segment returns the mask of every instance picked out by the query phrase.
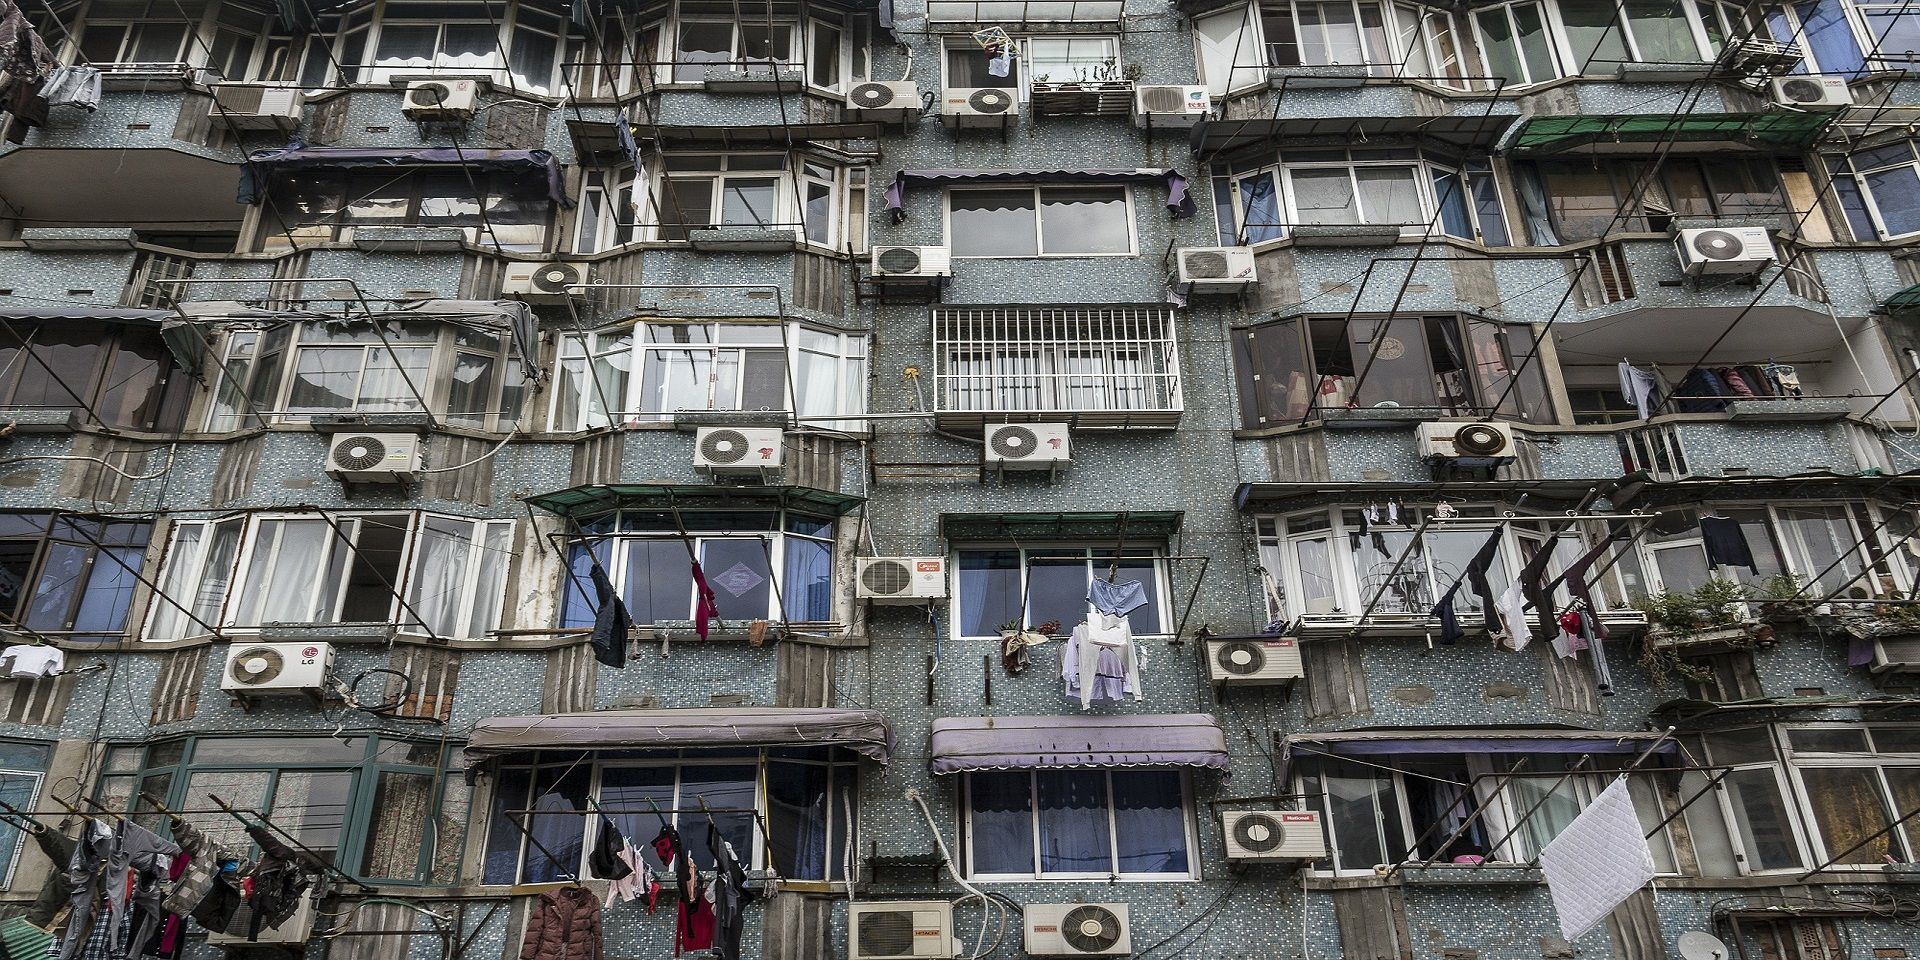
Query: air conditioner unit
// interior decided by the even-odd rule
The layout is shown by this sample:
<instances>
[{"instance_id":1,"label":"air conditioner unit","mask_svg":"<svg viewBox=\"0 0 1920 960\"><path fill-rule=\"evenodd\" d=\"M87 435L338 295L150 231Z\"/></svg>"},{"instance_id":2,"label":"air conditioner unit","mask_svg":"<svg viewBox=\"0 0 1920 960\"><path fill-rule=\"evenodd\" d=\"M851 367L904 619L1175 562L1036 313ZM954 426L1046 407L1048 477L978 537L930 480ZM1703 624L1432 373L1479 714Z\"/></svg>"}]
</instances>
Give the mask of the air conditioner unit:
<instances>
[{"instance_id":1,"label":"air conditioner unit","mask_svg":"<svg viewBox=\"0 0 1920 960\"><path fill-rule=\"evenodd\" d=\"M1874 654L1871 669L1873 673L1920 673L1920 637L1894 637L1874 640Z\"/></svg>"},{"instance_id":2,"label":"air conditioner unit","mask_svg":"<svg viewBox=\"0 0 1920 960\"><path fill-rule=\"evenodd\" d=\"M1328 854L1319 814L1311 811L1270 810L1266 811L1224 811L1221 816L1226 853L1228 860L1289 860L1312 861L1326 858Z\"/></svg>"},{"instance_id":3,"label":"air conditioner unit","mask_svg":"<svg viewBox=\"0 0 1920 960\"><path fill-rule=\"evenodd\" d=\"M1836 75L1790 75L1771 79L1773 102L1778 105L1805 110L1836 110L1853 106L1853 96L1845 77Z\"/></svg>"},{"instance_id":4,"label":"air conditioner unit","mask_svg":"<svg viewBox=\"0 0 1920 960\"><path fill-rule=\"evenodd\" d=\"M1141 127L1190 127L1205 119L1211 111L1211 100L1205 85L1148 85L1136 87L1133 114L1134 125Z\"/></svg>"},{"instance_id":5,"label":"air conditioner unit","mask_svg":"<svg viewBox=\"0 0 1920 960\"><path fill-rule=\"evenodd\" d=\"M328 474L342 481L381 483L394 483L410 481L421 467L420 438L411 434L363 434L341 433L332 438L325 469Z\"/></svg>"},{"instance_id":6,"label":"air conditioner unit","mask_svg":"<svg viewBox=\"0 0 1920 960\"><path fill-rule=\"evenodd\" d=\"M431 79L410 81L406 88L402 112L407 118L415 120L463 120L471 118L475 112L478 90L477 80L469 79Z\"/></svg>"},{"instance_id":7,"label":"air conditioner unit","mask_svg":"<svg viewBox=\"0 0 1920 960\"><path fill-rule=\"evenodd\" d=\"M845 116L849 119L888 122L900 122L918 116L924 107L917 85L910 81L871 81L854 84L846 96Z\"/></svg>"},{"instance_id":8,"label":"air conditioner unit","mask_svg":"<svg viewBox=\"0 0 1920 960\"><path fill-rule=\"evenodd\" d=\"M757 473L782 467L784 451L784 431L775 428L733 427L703 427L697 431L693 466L715 473Z\"/></svg>"},{"instance_id":9,"label":"air conditioner unit","mask_svg":"<svg viewBox=\"0 0 1920 960\"><path fill-rule=\"evenodd\" d=\"M1182 248L1177 251L1179 282L1188 285L1192 293L1234 292L1246 289L1258 280L1253 252L1248 247L1198 247L1194 248Z\"/></svg>"},{"instance_id":10,"label":"air conditioner unit","mask_svg":"<svg viewBox=\"0 0 1920 960\"><path fill-rule=\"evenodd\" d=\"M299 89L291 87L244 84L216 83L211 88L215 104L215 114L221 123L230 123L234 128L246 130L273 130L291 132L300 122L303 94Z\"/></svg>"},{"instance_id":11,"label":"air conditioner unit","mask_svg":"<svg viewBox=\"0 0 1920 960\"><path fill-rule=\"evenodd\" d=\"M310 692L323 690L334 659L333 645L317 642L283 643L248 643L236 641L229 648L221 684L221 690L244 694L256 694L274 692Z\"/></svg>"},{"instance_id":12,"label":"air conditioner unit","mask_svg":"<svg viewBox=\"0 0 1920 960\"><path fill-rule=\"evenodd\" d=\"M940 557L875 557L859 559L856 585L857 597L883 604L915 604L930 600L943 599L947 596L946 560Z\"/></svg>"},{"instance_id":13,"label":"air conditioner unit","mask_svg":"<svg viewBox=\"0 0 1920 960\"><path fill-rule=\"evenodd\" d=\"M952 904L945 901L872 901L849 904L849 960L950 960L963 951L953 938Z\"/></svg>"},{"instance_id":14,"label":"air conditioner unit","mask_svg":"<svg viewBox=\"0 0 1920 960\"><path fill-rule=\"evenodd\" d=\"M1769 231L1762 227L1681 229L1675 240L1678 257L1685 273L1690 276L1706 274L1753 274L1777 259Z\"/></svg>"},{"instance_id":15,"label":"air conditioner unit","mask_svg":"<svg viewBox=\"0 0 1920 960\"><path fill-rule=\"evenodd\" d=\"M565 302L578 286L587 281L587 268L585 264L561 262L534 263L526 262L507 263L502 283L502 295L530 302Z\"/></svg>"},{"instance_id":16,"label":"air conditioner unit","mask_svg":"<svg viewBox=\"0 0 1920 960\"><path fill-rule=\"evenodd\" d=\"M1069 428L1065 423L991 424L985 427L984 459L986 464L1004 469L1050 469L1070 464Z\"/></svg>"},{"instance_id":17,"label":"air conditioner unit","mask_svg":"<svg viewBox=\"0 0 1920 960\"><path fill-rule=\"evenodd\" d=\"M1028 955L1051 957L1105 956L1126 956L1132 953L1128 905L1116 903L1069 904L1028 904L1024 910L1024 950Z\"/></svg>"},{"instance_id":18,"label":"air conditioner unit","mask_svg":"<svg viewBox=\"0 0 1920 960\"><path fill-rule=\"evenodd\" d=\"M1515 439L1511 426L1503 423L1481 422L1438 422L1423 422L1419 426L1420 455L1424 457L1463 458L1514 457Z\"/></svg>"},{"instance_id":19,"label":"air conditioner unit","mask_svg":"<svg viewBox=\"0 0 1920 960\"><path fill-rule=\"evenodd\" d=\"M206 942L210 945L222 945L239 947L304 945L312 939L317 896L310 892L301 897L294 913L277 927L266 927L264 923L254 939L250 940L248 936L253 920L252 908L243 902L223 931L209 931Z\"/></svg>"},{"instance_id":20,"label":"air conditioner unit","mask_svg":"<svg viewBox=\"0 0 1920 960\"><path fill-rule=\"evenodd\" d=\"M943 91L941 106L942 122L951 127L961 128L974 127L1000 127L1019 113L1018 90L1011 88L988 87L984 88L950 88Z\"/></svg>"},{"instance_id":21,"label":"air conditioner unit","mask_svg":"<svg viewBox=\"0 0 1920 960\"><path fill-rule=\"evenodd\" d=\"M874 278L917 278L948 277L952 275L950 249L944 246L875 246L871 252L871 267Z\"/></svg>"},{"instance_id":22,"label":"air conditioner unit","mask_svg":"<svg viewBox=\"0 0 1920 960\"><path fill-rule=\"evenodd\" d=\"M1277 637L1269 638L1250 637L1208 640L1206 646L1210 676L1214 682L1238 685L1266 685L1283 684L1304 677L1302 656L1296 639Z\"/></svg>"}]
</instances>

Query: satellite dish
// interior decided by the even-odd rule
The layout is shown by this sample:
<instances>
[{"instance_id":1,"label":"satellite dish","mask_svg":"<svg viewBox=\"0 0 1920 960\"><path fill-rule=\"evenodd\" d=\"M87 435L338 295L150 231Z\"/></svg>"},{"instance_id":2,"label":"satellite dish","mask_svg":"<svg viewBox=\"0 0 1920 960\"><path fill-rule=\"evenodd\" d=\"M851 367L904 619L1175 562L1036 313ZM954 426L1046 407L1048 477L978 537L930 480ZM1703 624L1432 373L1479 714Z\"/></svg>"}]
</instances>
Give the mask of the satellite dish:
<instances>
[{"instance_id":1,"label":"satellite dish","mask_svg":"<svg viewBox=\"0 0 1920 960\"><path fill-rule=\"evenodd\" d=\"M1679 954L1686 960L1727 960L1729 953L1727 945L1714 935L1704 931L1691 931L1681 935L1678 940Z\"/></svg>"}]
</instances>

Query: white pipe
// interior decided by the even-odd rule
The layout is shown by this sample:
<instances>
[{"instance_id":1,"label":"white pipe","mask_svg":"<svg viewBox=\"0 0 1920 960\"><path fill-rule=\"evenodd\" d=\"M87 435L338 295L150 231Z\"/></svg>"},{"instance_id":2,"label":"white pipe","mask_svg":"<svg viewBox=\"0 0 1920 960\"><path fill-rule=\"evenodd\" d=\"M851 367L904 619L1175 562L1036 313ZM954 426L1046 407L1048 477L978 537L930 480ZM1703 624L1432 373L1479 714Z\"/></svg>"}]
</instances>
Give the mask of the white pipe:
<instances>
[{"instance_id":1,"label":"white pipe","mask_svg":"<svg viewBox=\"0 0 1920 960\"><path fill-rule=\"evenodd\" d=\"M979 951L969 955L971 960L981 960L992 947L997 947L997 942L991 946L986 945L985 932L991 919L991 911L997 907L1003 911L1002 929L1005 923L1004 914L1006 908L987 896L963 877L956 867L928 805L917 788L909 788L905 794L906 798L916 804L921 811L948 872L971 896L980 899L983 905L983 913L977 943L981 945Z\"/></svg>"}]
</instances>

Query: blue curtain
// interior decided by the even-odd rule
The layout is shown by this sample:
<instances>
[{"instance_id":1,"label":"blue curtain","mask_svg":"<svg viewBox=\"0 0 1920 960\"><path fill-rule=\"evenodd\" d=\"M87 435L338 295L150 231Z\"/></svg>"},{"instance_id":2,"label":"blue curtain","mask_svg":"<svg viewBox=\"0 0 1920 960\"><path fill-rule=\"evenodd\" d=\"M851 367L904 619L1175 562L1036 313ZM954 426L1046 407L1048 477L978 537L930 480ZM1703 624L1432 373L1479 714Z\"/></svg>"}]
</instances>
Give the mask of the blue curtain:
<instances>
[{"instance_id":1,"label":"blue curtain","mask_svg":"<svg viewBox=\"0 0 1920 960\"><path fill-rule=\"evenodd\" d=\"M1110 873L1113 869L1105 771L1095 770L1045 770L1036 773L1040 863L1041 873Z\"/></svg>"},{"instance_id":2,"label":"blue curtain","mask_svg":"<svg viewBox=\"0 0 1920 960\"><path fill-rule=\"evenodd\" d=\"M1116 771L1111 774L1116 839L1118 843L1119 873L1187 874L1189 865L1181 775L1174 771Z\"/></svg>"},{"instance_id":3,"label":"blue curtain","mask_svg":"<svg viewBox=\"0 0 1920 960\"><path fill-rule=\"evenodd\" d=\"M1803 44L1810 50L1821 73L1855 75L1864 70L1864 57L1839 0L1815 0L1815 2L1795 4L1795 10L1802 23Z\"/></svg>"},{"instance_id":4,"label":"blue curtain","mask_svg":"<svg viewBox=\"0 0 1920 960\"><path fill-rule=\"evenodd\" d=\"M825 621L831 617L832 571L831 544L789 536L786 541L784 579L781 586L785 607L785 618L790 621Z\"/></svg>"},{"instance_id":5,"label":"blue curtain","mask_svg":"<svg viewBox=\"0 0 1920 960\"><path fill-rule=\"evenodd\" d=\"M829 821L828 768L821 765L770 762L767 767L768 825L773 865L784 879L821 880L827 877L827 837Z\"/></svg>"},{"instance_id":6,"label":"blue curtain","mask_svg":"<svg viewBox=\"0 0 1920 960\"><path fill-rule=\"evenodd\" d=\"M1033 858L1031 775L1025 771L972 773L968 779L968 793L971 816L968 840L974 873L1031 875L1034 869Z\"/></svg>"},{"instance_id":7,"label":"blue curtain","mask_svg":"<svg viewBox=\"0 0 1920 960\"><path fill-rule=\"evenodd\" d=\"M1439 205L1443 230L1447 235L1469 240L1474 240L1473 226L1469 216L1459 174L1435 170L1433 174L1433 189Z\"/></svg>"},{"instance_id":8,"label":"blue curtain","mask_svg":"<svg viewBox=\"0 0 1920 960\"><path fill-rule=\"evenodd\" d=\"M1247 243L1252 244L1282 237L1284 229L1284 218L1280 208L1274 174L1269 171L1240 179L1245 210L1244 231Z\"/></svg>"}]
</instances>

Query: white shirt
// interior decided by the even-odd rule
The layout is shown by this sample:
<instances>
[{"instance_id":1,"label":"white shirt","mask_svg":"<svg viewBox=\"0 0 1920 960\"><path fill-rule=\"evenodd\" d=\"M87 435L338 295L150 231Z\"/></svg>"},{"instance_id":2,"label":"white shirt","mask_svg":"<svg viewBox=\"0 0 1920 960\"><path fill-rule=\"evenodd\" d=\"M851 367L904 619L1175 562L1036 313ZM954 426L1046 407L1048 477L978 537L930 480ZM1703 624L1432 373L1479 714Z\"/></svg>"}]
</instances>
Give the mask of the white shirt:
<instances>
[{"instance_id":1,"label":"white shirt","mask_svg":"<svg viewBox=\"0 0 1920 960\"><path fill-rule=\"evenodd\" d=\"M35 679L49 677L58 673L64 668L64 653L51 645L34 645L22 644L7 647L0 651L0 670L4 670L6 676L18 679Z\"/></svg>"}]
</instances>

